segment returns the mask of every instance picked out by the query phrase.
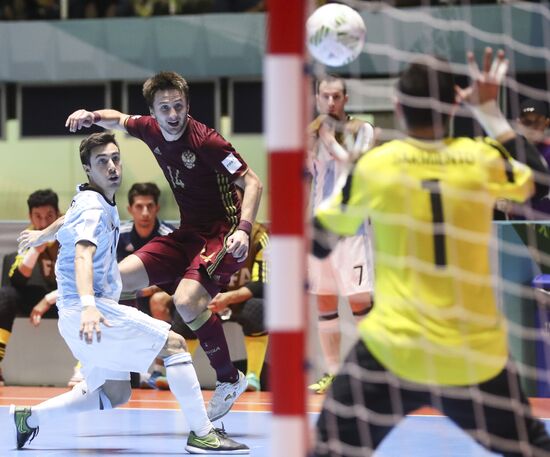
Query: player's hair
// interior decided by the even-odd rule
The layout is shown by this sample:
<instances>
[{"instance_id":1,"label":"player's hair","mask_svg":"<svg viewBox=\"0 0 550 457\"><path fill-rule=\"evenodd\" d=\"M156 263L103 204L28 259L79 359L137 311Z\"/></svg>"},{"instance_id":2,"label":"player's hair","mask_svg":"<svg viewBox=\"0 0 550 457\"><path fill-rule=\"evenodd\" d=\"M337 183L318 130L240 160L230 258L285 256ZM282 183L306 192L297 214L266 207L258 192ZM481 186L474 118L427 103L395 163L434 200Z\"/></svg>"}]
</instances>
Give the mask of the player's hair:
<instances>
[{"instance_id":1,"label":"player's hair","mask_svg":"<svg viewBox=\"0 0 550 457\"><path fill-rule=\"evenodd\" d=\"M96 147L106 145L112 143L116 145L118 149L120 149L113 133L107 132L102 132L98 133L94 133L83 139L80 145L80 157L82 165L90 165L91 150Z\"/></svg>"},{"instance_id":2,"label":"player's hair","mask_svg":"<svg viewBox=\"0 0 550 457\"><path fill-rule=\"evenodd\" d=\"M168 90L175 89L183 93L188 103L189 101L189 87L187 81L180 75L174 72L169 71L165 71L156 74L144 82L142 92L144 98L149 107L152 107L154 102L154 98L157 91L162 90Z\"/></svg>"},{"instance_id":3,"label":"player's hair","mask_svg":"<svg viewBox=\"0 0 550 457\"><path fill-rule=\"evenodd\" d=\"M153 197L155 204L159 205L158 204L161 191L155 183L149 182L143 183L134 183L130 189L128 193L128 201L129 205L132 205L136 196L149 196Z\"/></svg>"},{"instance_id":4,"label":"player's hair","mask_svg":"<svg viewBox=\"0 0 550 457\"><path fill-rule=\"evenodd\" d=\"M409 128L414 128L435 126L439 123L445 127L449 126L450 112L448 105L452 105L455 100L455 79L447 60L439 57L427 57L412 63L401 73L397 85L397 95L402 108L406 123Z\"/></svg>"},{"instance_id":5,"label":"player's hair","mask_svg":"<svg viewBox=\"0 0 550 457\"><path fill-rule=\"evenodd\" d=\"M324 74L324 75L320 77L316 80L315 89L315 93L319 95L319 91L320 85L323 82L331 83L332 82L339 82L342 84L343 88L343 94L347 96L347 88L346 83L344 78L337 76L339 75L329 74Z\"/></svg>"},{"instance_id":6,"label":"player's hair","mask_svg":"<svg viewBox=\"0 0 550 457\"><path fill-rule=\"evenodd\" d=\"M58 196L53 190L49 189L40 189L42 190L37 190L30 194L27 201L29 212L31 212L33 208L44 206L52 206L59 213Z\"/></svg>"}]
</instances>

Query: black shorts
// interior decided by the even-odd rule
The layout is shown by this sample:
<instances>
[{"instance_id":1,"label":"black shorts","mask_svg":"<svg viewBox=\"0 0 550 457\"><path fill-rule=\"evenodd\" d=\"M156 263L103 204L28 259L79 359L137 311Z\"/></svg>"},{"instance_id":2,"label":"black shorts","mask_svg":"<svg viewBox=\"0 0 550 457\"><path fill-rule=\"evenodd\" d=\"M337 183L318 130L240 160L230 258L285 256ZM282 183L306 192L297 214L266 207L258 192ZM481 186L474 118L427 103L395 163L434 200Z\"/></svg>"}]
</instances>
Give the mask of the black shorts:
<instances>
[{"instance_id":1,"label":"black shorts","mask_svg":"<svg viewBox=\"0 0 550 457\"><path fill-rule=\"evenodd\" d=\"M455 387L436 387L406 381L385 369L368 350L363 342L359 341L351 350L327 394L317 425L317 433L314 456L368 456L378 447L386 435L408 414L423 406L432 406L443 413L485 448L509 457L530 456L550 456L550 438L542 422L533 417L528 401L522 392L515 365L510 361L502 372L488 381L476 385ZM519 448L518 441L532 444L531 449L522 453ZM352 409L353 405L364 405L359 414Z\"/></svg>"}]
</instances>

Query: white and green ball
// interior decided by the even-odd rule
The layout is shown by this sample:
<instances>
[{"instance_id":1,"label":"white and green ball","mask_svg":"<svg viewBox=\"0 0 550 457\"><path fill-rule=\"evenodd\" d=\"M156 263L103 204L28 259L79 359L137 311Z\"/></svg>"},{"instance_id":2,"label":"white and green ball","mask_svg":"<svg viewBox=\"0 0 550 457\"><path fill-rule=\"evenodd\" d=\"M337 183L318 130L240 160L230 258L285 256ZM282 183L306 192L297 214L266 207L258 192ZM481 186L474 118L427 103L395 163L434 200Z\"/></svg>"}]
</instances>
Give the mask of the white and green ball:
<instances>
[{"instance_id":1,"label":"white and green ball","mask_svg":"<svg viewBox=\"0 0 550 457\"><path fill-rule=\"evenodd\" d=\"M308 19L306 24L307 46L312 56L323 64L336 67L348 64L357 58L363 49L366 37L366 25L358 12L346 5L330 3L315 10Z\"/></svg>"}]
</instances>

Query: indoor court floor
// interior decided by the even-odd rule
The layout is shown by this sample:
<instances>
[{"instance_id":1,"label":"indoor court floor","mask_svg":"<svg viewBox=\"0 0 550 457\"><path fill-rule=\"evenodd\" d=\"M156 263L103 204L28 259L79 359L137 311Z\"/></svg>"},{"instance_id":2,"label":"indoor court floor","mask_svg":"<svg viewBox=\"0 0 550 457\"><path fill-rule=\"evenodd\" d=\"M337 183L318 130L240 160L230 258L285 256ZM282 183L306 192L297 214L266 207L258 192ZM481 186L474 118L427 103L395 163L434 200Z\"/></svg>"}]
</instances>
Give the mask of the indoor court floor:
<instances>
[{"instance_id":1,"label":"indoor court floor","mask_svg":"<svg viewBox=\"0 0 550 457\"><path fill-rule=\"evenodd\" d=\"M130 402L124 408L98 413L88 413L70 417L66 420L42 426L36 439L21 451L15 451L12 425L9 421L8 409L10 404L32 405L65 391L64 388L0 387L0 457L15 456L23 457L78 456L99 456L103 457L132 456L172 456L188 454L184 450L188 431L185 421L171 392L134 389ZM393 431L375 455L381 457L486 457L494 455L484 450L446 419L429 410L422 410L406 419ZM223 420L226 431L233 437L251 446L251 456L260 457L274 456L270 453L270 393L244 393L233 409ZM550 429L550 399L532 399L537 416L545 418L546 427ZM309 420L314 423L322 401L322 396L312 396L308 402ZM211 392L205 391L205 400L209 399ZM222 421L217 421L215 425L220 427Z\"/></svg>"}]
</instances>

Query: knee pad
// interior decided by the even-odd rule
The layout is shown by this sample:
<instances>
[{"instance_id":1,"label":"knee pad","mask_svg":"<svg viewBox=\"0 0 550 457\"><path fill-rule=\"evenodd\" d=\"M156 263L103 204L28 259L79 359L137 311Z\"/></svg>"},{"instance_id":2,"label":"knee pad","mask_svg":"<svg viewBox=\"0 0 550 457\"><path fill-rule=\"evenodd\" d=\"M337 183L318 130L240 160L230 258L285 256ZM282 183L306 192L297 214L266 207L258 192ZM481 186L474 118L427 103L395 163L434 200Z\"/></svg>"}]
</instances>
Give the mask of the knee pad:
<instances>
[{"instance_id":1,"label":"knee pad","mask_svg":"<svg viewBox=\"0 0 550 457\"><path fill-rule=\"evenodd\" d=\"M180 314L176 312L173 317L171 330L178 334L182 336L187 340L192 339L190 340L197 339L197 336L183 320Z\"/></svg>"}]
</instances>

